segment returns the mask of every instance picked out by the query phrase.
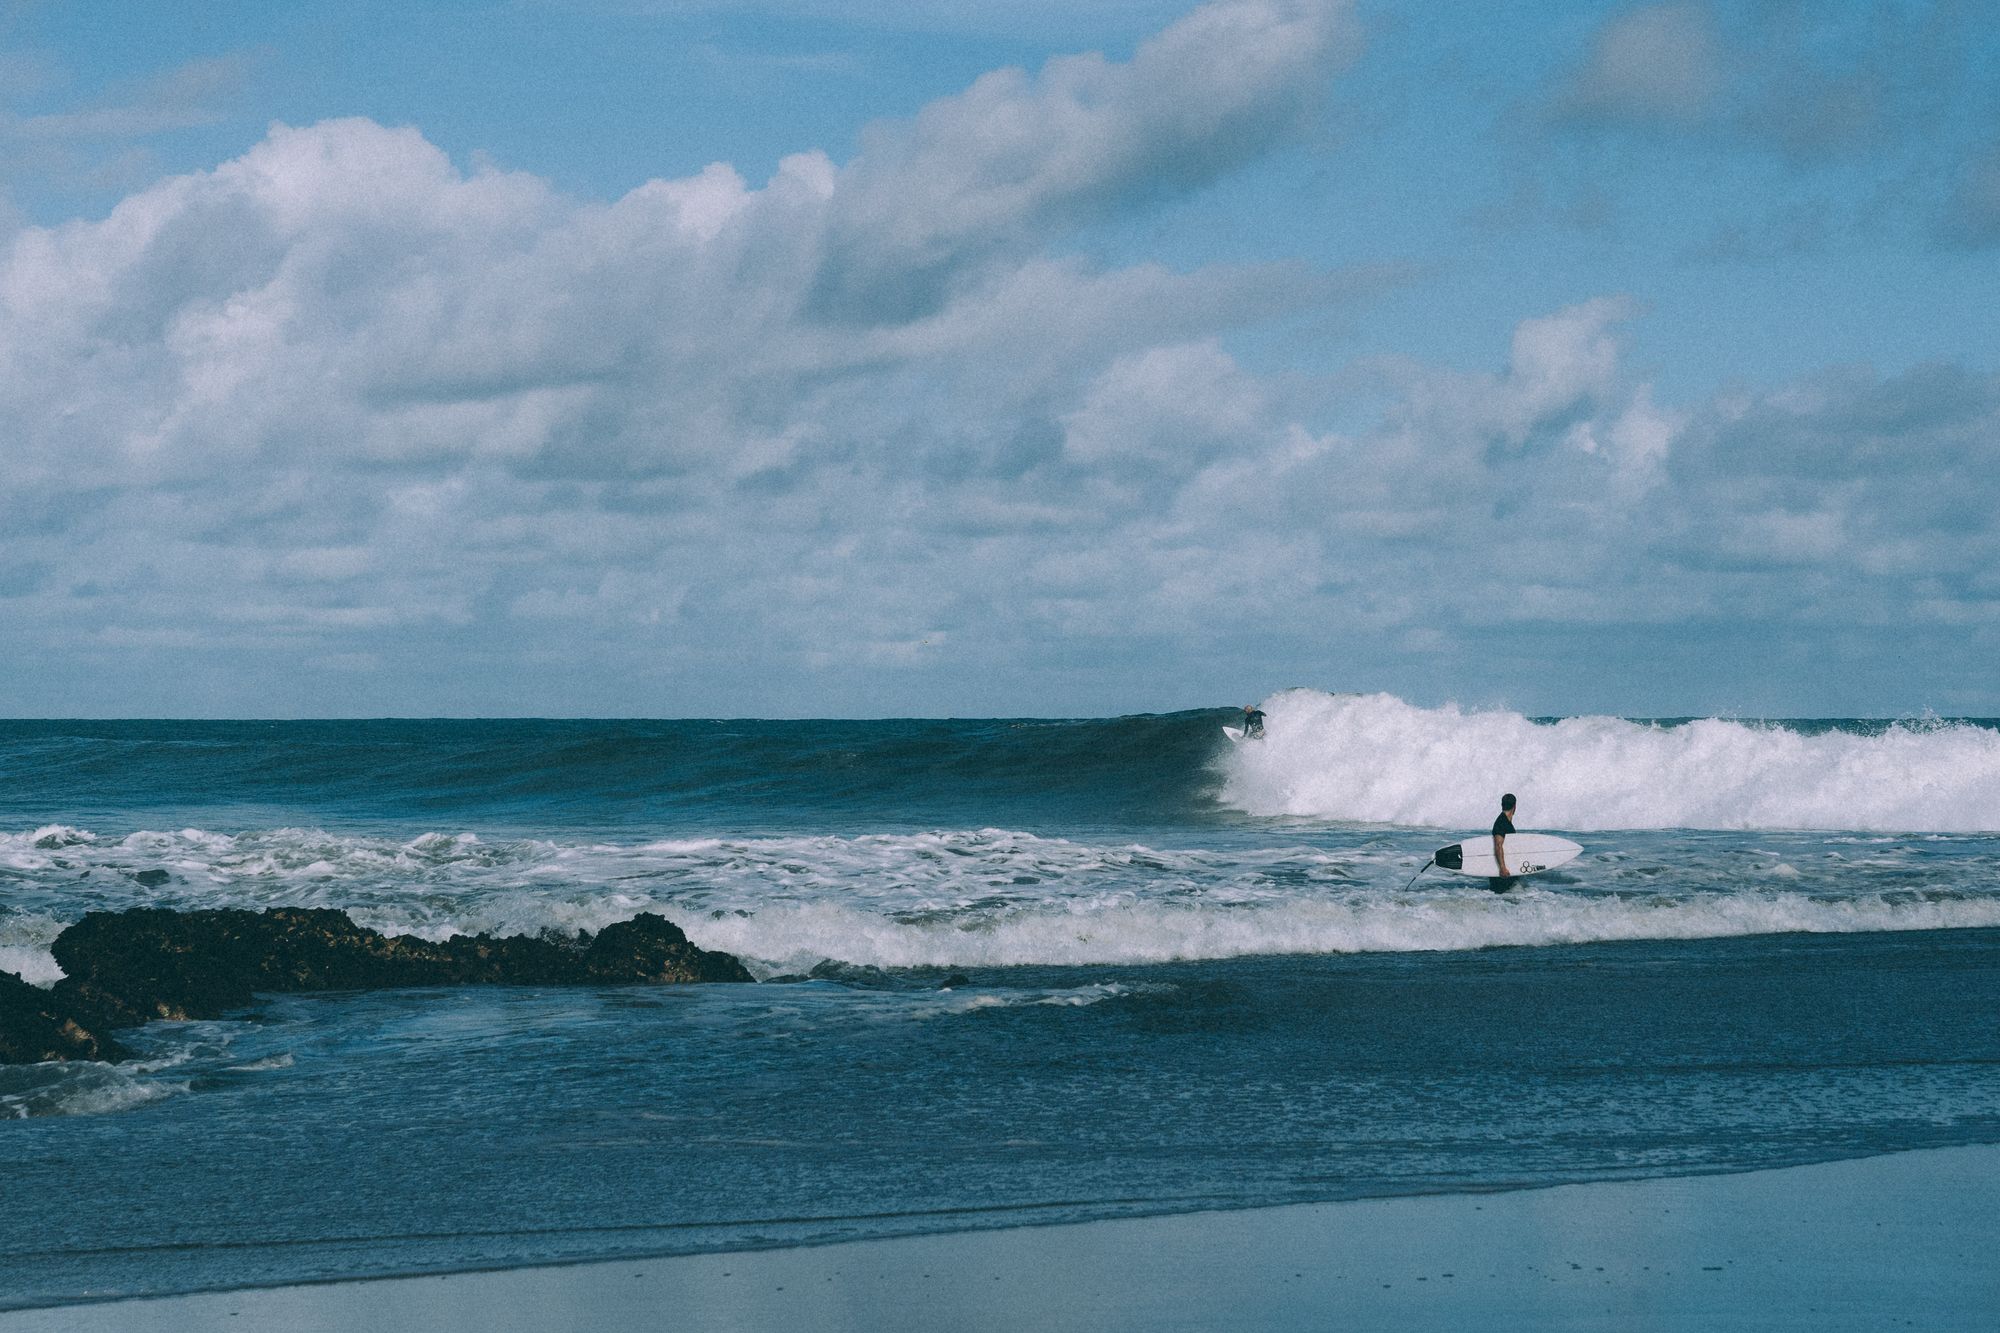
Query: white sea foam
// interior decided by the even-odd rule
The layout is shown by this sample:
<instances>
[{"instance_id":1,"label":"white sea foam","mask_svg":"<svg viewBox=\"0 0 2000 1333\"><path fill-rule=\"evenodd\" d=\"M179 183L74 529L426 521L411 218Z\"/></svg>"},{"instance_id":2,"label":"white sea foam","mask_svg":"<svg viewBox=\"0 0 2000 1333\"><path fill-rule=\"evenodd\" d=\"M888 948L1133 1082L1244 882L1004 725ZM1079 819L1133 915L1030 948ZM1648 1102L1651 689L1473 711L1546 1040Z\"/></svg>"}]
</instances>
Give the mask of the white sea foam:
<instances>
[{"instance_id":1,"label":"white sea foam","mask_svg":"<svg viewBox=\"0 0 2000 1333\"><path fill-rule=\"evenodd\" d=\"M243 1063L224 1066L230 1072L263 1072L291 1068L295 1062L295 1058L291 1052L282 1052L274 1055L248 1061Z\"/></svg>"},{"instance_id":2,"label":"white sea foam","mask_svg":"<svg viewBox=\"0 0 2000 1333\"><path fill-rule=\"evenodd\" d=\"M0 972L15 973L32 984L48 987L64 975L48 949L66 923L51 916L33 912L0 912Z\"/></svg>"},{"instance_id":3,"label":"white sea foam","mask_svg":"<svg viewBox=\"0 0 2000 1333\"><path fill-rule=\"evenodd\" d=\"M186 1081L159 1079L143 1067L82 1062L50 1062L40 1064L0 1068L0 1120L56 1115L100 1115L129 1110L188 1090Z\"/></svg>"},{"instance_id":4,"label":"white sea foam","mask_svg":"<svg viewBox=\"0 0 2000 1333\"><path fill-rule=\"evenodd\" d=\"M1568 830L1683 828L1970 832L2000 829L2000 732L1967 724L1899 724L1873 735L1834 731L1811 735L1779 726L1708 718L1671 727L1587 716L1545 724L1512 713L1417 707L1389 695L1335 695L1295 688L1266 700L1267 738L1262 744L1231 747L1224 756L1223 803L1252 814L1303 816L1366 823L1466 828L1490 821L1499 793L1512 790L1521 798L1524 826Z\"/></svg>"},{"instance_id":5,"label":"white sea foam","mask_svg":"<svg viewBox=\"0 0 2000 1333\"><path fill-rule=\"evenodd\" d=\"M27 835L25 841L35 848L46 850L56 850L71 846L96 842L95 834L63 825L46 825Z\"/></svg>"},{"instance_id":6,"label":"white sea foam","mask_svg":"<svg viewBox=\"0 0 2000 1333\"><path fill-rule=\"evenodd\" d=\"M807 994L792 990L770 996L766 1005L737 1014L740 1021L764 1031L780 1024L793 1031L806 1031L829 1026L849 1027L856 1023L895 1024L944 1020L993 1011L1021 1008L1084 1008L1137 995L1160 994L1176 989L1168 984L1102 982L1066 988L1018 988L985 986L927 991L848 989Z\"/></svg>"},{"instance_id":7,"label":"white sea foam","mask_svg":"<svg viewBox=\"0 0 2000 1333\"><path fill-rule=\"evenodd\" d=\"M402 841L292 828L229 835L198 829L73 839L56 849L34 847L34 834L0 835L0 860L14 867L0 912L0 963L44 984L61 975L47 949L65 923L94 908L334 906L375 930L426 936L594 931L650 910L676 921L698 945L738 953L762 976L803 971L825 958L882 967L1137 963L1259 954L1437 950L1651 938L1689 938L1790 931L1855 932L2000 926L2000 890L1989 870L1995 841L1969 836L1897 838L1763 832L1754 843L1720 834L1640 833L1592 841L1581 861L1502 899L1439 873L1407 890L1428 846L1368 829L1278 846L1236 836L1211 849L1046 838L1001 828L886 835L673 839L630 842L483 839L444 831Z\"/></svg>"},{"instance_id":8,"label":"white sea foam","mask_svg":"<svg viewBox=\"0 0 2000 1333\"><path fill-rule=\"evenodd\" d=\"M1482 890L1449 889L1404 895L1358 893L1235 909L1133 902L911 923L833 904L772 908L747 916L706 920L679 918L690 936L783 972L827 956L878 967L1136 964L1260 955L1439 951L1648 939L1699 939L1787 932L1840 933L2000 926L2000 897L1921 898L1893 895L1831 900L1795 893L1614 898L1535 890L1497 898Z\"/></svg>"},{"instance_id":9,"label":"white sea foam","mask_svg":"<svg viewBox=\"0 0 2000 1333\"><path fill-rule=\"evenodd\" d=\"M104 1115L127 1111L191 1091L201 1077L220 1069L238 1073L274 1071L290 1067L293 1058L286 1051L244 1059L231 1055L243 1038L255 1032L236 1022L179 1022L124 1035L141 1053L115 1064L86 1061L50 1061L27 1065L0 1066L0 1120L55 1116Z\"/></svg>"}]
</instances>

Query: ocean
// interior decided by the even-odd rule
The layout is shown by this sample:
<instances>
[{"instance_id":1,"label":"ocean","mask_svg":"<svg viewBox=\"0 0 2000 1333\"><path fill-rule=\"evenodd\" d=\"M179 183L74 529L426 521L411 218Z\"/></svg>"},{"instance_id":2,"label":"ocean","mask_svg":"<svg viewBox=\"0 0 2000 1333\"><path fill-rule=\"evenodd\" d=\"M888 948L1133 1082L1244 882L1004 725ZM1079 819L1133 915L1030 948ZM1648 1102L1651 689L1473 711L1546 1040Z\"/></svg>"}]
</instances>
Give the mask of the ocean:
<instances>
[{"instance_id":1,"label":"ocean","mask_svg":"<svg viewBox=\"0 0 2000 1333\"><path fill-rule=\"evenodd\" d=\"M1301 1202L1734 1171L2000 1139L2000 722L1538 718L1294 689L1267 698L1268 737L1234 746L1220 732L1230 710L1078 720L0 722L0 970L55 981L50 941L86 911L140 906L329 906L391 933L576 933L654 910L751 967L759 985L592 989L478 988L273 997L226 1021L151 1025L130 1035L138 1060L0 1068L0 1308L330 1278L459 1270ZM1518 827L1574 837L1584 855L1505 894L1423 864L1438 846L1485 830L1504 790L1519 795Z\"/></svg>"}]
</instances>

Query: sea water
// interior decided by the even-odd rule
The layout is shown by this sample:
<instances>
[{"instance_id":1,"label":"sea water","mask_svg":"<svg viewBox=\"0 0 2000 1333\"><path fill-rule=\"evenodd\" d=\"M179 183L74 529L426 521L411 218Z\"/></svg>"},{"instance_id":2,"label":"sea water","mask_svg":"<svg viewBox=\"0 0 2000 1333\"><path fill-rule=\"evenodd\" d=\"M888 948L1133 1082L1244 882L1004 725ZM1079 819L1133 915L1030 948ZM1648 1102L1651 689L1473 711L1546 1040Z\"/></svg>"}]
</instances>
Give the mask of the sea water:
<instances>
[{"instance_id":1,"label":"sea water","mask_svg":"<svg viewBox=\"0 0 2000 1333\"><path fill-rule=\"evenodd\" d=\"M275 1282L718 1249L1187 1210L1762 1167L2000 1138L2000 728L1991 722L1534 719L1300 690L1269 698L1266 740L1232 746L1220 711L1075 721L497 721L0 723L0 967L46 985L61 975L48 945L85 911L140 906L333 906L377 930L420 934L578 932L655 910L753 969L757 986L448 989L272 997L225 1021L152 1025L129 1035L137 1060L0 1068L0 1307ZM1575 837L1585 855L1506 894L1423 865L1437 846L1484 830L1504 789L1519 795L1519 827Z\"/></svg>"}]
</instances>

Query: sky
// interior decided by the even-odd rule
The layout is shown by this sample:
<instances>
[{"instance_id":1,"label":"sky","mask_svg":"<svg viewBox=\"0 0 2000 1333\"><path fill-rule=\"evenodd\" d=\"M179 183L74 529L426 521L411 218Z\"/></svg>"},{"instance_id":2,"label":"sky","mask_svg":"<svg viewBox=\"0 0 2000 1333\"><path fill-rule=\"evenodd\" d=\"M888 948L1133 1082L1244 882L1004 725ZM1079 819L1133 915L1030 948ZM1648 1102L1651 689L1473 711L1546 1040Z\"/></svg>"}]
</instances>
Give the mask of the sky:
<instances>
[{"instance_id":1,"label":"sky","mask_svg":"<svg viewBox=\"0 0 2000 1333\"><path fill-rule=\"evenodd\" d=\"M2000 700L2000 9L1944 0L1458 6L1405 0L974 0L361 0L341 5L10 0L0 24L0 716L1088 716L1243 703L1295 684L1545 715L1998 716Z\"/></svg>"}]
</instances>

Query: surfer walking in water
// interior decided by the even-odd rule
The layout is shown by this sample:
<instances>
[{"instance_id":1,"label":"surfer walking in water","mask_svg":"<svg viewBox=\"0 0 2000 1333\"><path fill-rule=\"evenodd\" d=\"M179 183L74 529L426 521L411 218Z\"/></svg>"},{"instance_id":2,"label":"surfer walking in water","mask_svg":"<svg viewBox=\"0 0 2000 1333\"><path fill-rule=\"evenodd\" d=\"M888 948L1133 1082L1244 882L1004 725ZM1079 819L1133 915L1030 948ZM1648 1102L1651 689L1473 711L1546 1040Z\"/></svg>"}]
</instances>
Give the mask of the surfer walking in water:
<instances>
[{"instance_id":1,"label":"surfer walking in water","mask_svg":"<svg viewBox=\"0 0 2000 1333\"><path fill-rule=\"evenodd\" d=\"M1492 827L1493 851L1499 872L1499 876L1489 878L1489 889L1496 893L1505 893L1515 884L1515 878L1510 873L1505 850L1505 838L1516 831L1512 818L1516 808L1516 796L1509 792L1501 797L1501 810Z\"/></svg>"}]
</instances>

